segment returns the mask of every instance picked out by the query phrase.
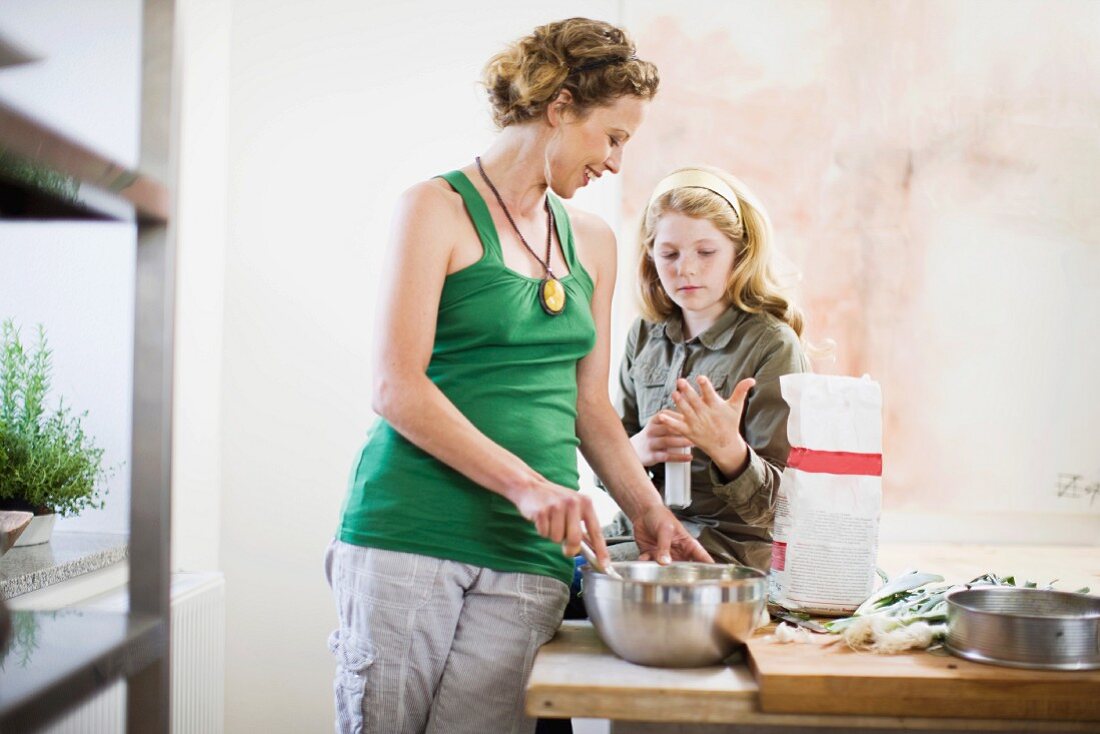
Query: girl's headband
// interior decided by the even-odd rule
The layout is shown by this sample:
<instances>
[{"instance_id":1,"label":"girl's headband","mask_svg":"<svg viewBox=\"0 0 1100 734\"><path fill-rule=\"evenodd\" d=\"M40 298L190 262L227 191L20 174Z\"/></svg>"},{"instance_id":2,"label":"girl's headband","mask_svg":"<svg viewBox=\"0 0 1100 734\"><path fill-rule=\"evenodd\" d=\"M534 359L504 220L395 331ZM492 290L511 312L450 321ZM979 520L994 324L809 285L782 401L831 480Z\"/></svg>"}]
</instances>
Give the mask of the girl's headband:
<instances>
[{"instance_id":1,"label":"girl's headband","mask_svg":"<svg viewBox=\"0 0 1100 734\"><path fill-rule=\"evenodd\" d=\"M647 205L647 211L659 197L672 190L687 187L707 189L726 200L734 210L739 220L743 221L740 203L732 187L717 175L701 169L686 169L672 173L661 180L654 190Z\"/></svg>"}]
</instances>

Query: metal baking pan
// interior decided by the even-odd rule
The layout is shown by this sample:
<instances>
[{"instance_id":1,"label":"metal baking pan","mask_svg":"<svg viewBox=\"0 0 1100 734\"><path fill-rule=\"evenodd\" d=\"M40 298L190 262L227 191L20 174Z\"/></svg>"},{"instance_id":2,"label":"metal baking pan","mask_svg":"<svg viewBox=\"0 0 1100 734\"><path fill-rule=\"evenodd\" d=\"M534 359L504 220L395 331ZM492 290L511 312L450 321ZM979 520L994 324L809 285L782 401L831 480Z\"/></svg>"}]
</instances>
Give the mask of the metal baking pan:
<instances>
[{"instance_id":1,"label":"metal baking pan","mask_svg":"<svg viewBox=\"0 0 1100 734\"><path fill-rule=\"evenodd\" d=\"M1028 588L990 586L954 591L947 596L947 633L945 647L953 654L972 661L1013 667L1055 670L1079 670L1100 669L1100 598L1083 594Z\"/></svg>"}]
</instances>

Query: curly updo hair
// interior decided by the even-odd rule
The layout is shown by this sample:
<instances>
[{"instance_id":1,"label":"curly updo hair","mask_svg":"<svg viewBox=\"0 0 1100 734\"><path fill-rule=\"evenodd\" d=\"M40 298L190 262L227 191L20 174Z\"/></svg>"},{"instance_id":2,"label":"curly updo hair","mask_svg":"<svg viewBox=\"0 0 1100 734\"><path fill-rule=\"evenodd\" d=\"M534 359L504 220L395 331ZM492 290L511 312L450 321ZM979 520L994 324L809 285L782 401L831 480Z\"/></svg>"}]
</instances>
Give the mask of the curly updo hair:
<instances>
[{"instance_id":1,"label":"curly updo hair","mask_svg":"<svg viewBox=\"0 0 1100 734\"><path fill-rule=\"evenodd\" d=\"M572 18L543 25L493 57L485 67L483 82L488 91L494 122L500 128L538 118L563 89L572 94L572 112L581 119L594 107L612 103L616 98L629 95L648 100L655 95L660 80L655 64L635 58L635 44L622 29L605 22L583 18Z\"/></svg>"}]
</instances>

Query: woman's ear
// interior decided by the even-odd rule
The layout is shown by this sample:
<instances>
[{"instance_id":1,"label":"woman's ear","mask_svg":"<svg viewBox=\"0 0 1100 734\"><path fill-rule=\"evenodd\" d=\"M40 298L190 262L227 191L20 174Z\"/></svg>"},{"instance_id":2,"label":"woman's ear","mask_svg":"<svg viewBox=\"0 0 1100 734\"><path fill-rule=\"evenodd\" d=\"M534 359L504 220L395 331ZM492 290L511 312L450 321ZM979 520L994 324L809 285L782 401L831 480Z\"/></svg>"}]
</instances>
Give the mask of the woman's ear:
<instances>
[{"instance_id":1,"label":"woman's ear","mask_svg":"<svg viewBox=\"0 0 1100 734\"><path fill-rule=\"evenodd\" d=\"M573 97L570 91L566 89L562 89L554 100L547 106L547 121L551 127L556 127L567 120L572 108L573 101Z\"/></svg>"}]
</instances>

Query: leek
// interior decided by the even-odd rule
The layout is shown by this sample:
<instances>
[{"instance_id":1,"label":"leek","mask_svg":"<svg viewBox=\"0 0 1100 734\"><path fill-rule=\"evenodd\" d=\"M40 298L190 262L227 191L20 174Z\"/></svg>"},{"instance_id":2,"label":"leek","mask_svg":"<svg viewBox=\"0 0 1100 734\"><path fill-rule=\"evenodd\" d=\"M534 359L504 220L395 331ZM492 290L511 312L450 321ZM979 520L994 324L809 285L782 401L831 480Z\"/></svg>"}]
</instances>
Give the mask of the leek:
<instances>
[{"instance_id":1,"label":"leek","mask_svg":"<svg viewBox=\"0 0 1100 734\"><path fill-rule=\"evenodd\" d=\"M946 596L953 591L982 586L1019 586L1025 588L1039 588L1037 583L1028 580L1018 585L1014 576L1003 576L987 573L973 579L966 584L929 586L944 580L942 576L909 570L888 581L858 607L852 616L828 621L823 626L827 633L843 634L850 647L881 652L895 652L916 647L925 648L946 636L947 607ZM915 635L904 630L909 627L920 625ZM1075 593L1088 593L1090 588L1084 587ZM1054 589L1052 580L1044 589Z\"/></svg>"}]
</instances>

